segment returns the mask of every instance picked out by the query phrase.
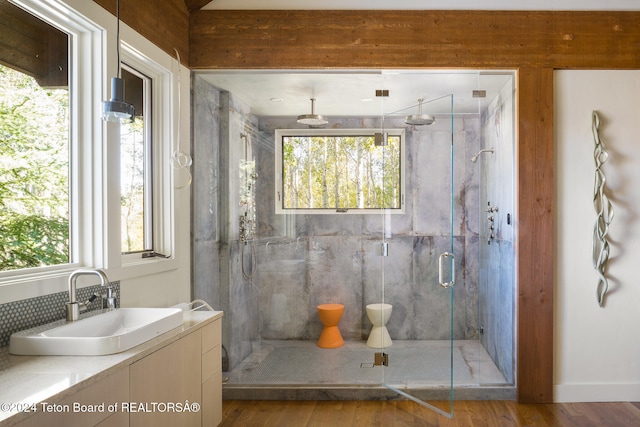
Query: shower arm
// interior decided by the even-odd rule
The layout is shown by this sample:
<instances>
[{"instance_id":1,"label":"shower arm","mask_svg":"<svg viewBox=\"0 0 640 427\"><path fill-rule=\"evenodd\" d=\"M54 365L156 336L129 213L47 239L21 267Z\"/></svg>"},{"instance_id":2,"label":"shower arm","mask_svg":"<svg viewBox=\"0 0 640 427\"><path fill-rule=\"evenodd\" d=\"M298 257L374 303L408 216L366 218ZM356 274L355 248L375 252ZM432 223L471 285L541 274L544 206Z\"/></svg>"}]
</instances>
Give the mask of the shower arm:
<instances>
[{"instance_id":1,"label":"shower arm","mask_svg":"<svg viewBox=\"0 0 640 427\"><path fill-rule=\"evenodd\" d=\"M494 153L495 151L495 150L492 146L491 148L485 149L483 149L478 152L471 158L471 162L476 163L480 155L484 153Z\"/></svg>"}]
</instances>

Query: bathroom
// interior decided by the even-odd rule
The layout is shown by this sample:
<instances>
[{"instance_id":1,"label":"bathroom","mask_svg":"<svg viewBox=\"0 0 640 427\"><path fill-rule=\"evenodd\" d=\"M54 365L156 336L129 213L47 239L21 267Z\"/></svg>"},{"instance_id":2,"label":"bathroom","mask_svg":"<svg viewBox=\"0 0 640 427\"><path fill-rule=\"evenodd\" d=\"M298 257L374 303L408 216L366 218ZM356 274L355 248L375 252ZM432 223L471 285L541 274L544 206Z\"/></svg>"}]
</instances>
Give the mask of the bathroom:
<instances>
[{"instance_id":1,"label":"bathroom","mask_svg":"<svg viewBox=\"0 0 640 427\"><path fill-rule=\"evenodd\" d=\"M348 348L354 344L367 354L324 366L345 366L348 370L365 375L365 394L353 394L359 380L340 377L332 396L365 398L390 397L380 391L379 384L397 385L395 378L384 380L374 358L375 352L364 344L371 327L364 308L371 303L390 303L394 309L388 324L394 344L383 351L390 356L389 370L396 368L396 349L415 351L411 343L434 342L443 349L456 347L455 367L474 362L468 372L486 370L477 344L461 364L462 344L487 342L486 346L506 362L492 370L501 372L499 398L513 398L513 342L501 343L497 338L507 336L489 327L492 312L479 306L482 269L473 268L489 229L481 215L481 169L503 157L513 164L513 72L378 72L305 74L305 78L351 79L345 85L366 84L368 98L379 88L391 90L388 99L357 100L370 106L366 114L346 104L348 111L336 114L320 92L318 108L326 109L333 129L404 131L402 183L399 212L332 212L328 214L274 214L274 133L276 129L307 129L296 124L297 115L308 112L309 92L296 98L295 113L256 116L241 94L222 92L195 73L192 84L185 84L190 70L124 25L122 59L131 67L143 69L159 83L153 99L159 118L154 133L162 143L161 152L191 152L194 160L192 181L185 167L173 170L167 156L161 157L160 178L171 185L157 186L167 205L162 211L166 238L161 240L157 258L142 262L120 248L119 188L109 172L119 168L119 127L101 122L93 113L94 98L78 100L77 123L90 123L77 142L96 139L104 150L85 143L75 146L81 159L92 159L78 168L78 201L84 201L81 229L88 237L78 242L89 246L76 251L83 256L64 268L72 269L85 264L105 267L120 307L167 307L199 297L224 313L224 357L230 370L252 361L276 341L314 346L321 329L315 306L327 302L345 303L346 311L340 326ZM57 269L48 279L45 293L39 280L9 283L2 292L3 344L8 344L10 334L59 318L67 300L67 270ZM73 24L99 47L104 33L82 20L89 15L102 28L115 29L113 16L92 2L78 6L81 14ZM79 62L72 72L85 86L104 87L99 71L115 59L115 40L109 40L103 62ZM437 284L437 253L457 254L448 281L457 285L447 289ZM441 371L435 386L451 385L452 351L437 353L442 363L428 363ZM247 204L255 209L255 230L242 242L238 217L247 210ZM248 201L238 178L255 159L256 180ZM436 122L429 126L405 125L405 115L421 115L423 95L425 113L434 113ZM415 82L424 77L442 84L418 95ZM96 289L83 280L77 298L88 299ZM429 169L440 172L438 181L419 165L435 159ZM489 247L500 248L501 224ZM444 81L462 79L467 85L444 87ZM377 251L388 243L389 255L384 263ZM52 13L40 4L33 5L43 16ZM513 206L512 200L499 200L496 192L495 204ZM509 305L508 325L513 325L513 301ZM193 109L186 108L190 88L193 93ZM427 286L435 290L428 298L420 289ZM414 377L416 371L404 371L401 378ZM337 349L315 355L341 355ZM394 79L408 80L414 84L398 85ZM473 89L489 93L474 98ZM190 271L194 279L191 293L188 284ZM341 86L335 85L339 105ZM194 122L190 139L187 124ZM420 205L425 199L439 203ZM148 63L139 57L144 50ZM485 384L479 376L474 384ZM455 295L455 307L448 305ZM418 349L420 355L432 350ZM504 180L513 184L513 175Z\"/></svg>"},{"instance_id":2,"label":"bathroom","mask_svg":"<svg viewBox=\"0 0 640 427\"><path fill-rule=\"evenodd\" d=\"M223 323L224 366L228 380L224 388L226 398L321 398L383 398L379 384L395 384L427 399L443 398L442 389L455 388L457 398L515 398L514 309L515 285L514 122L514 73L510 71L392 71L374 72L196 72L193 76L193 293L225 311ZM276 134L288 130L307 131L311 127L296 122L297 116L310 111L324 115L328 123L310 131L379 129L404 131L403 207L398 214L380 209L290 213L276 207L277 180ZM366 313L367 304L388 302L393 308L387 326L394 344L382 350L391 361L383 374L377 366L370 370L376 350L365 345L372 325ZM315 346L323 327L315 306L326 303L341 303L346 308L338 326L346 344L342 349L320 349ZM405 124L406 116L424 113L436 118L431 125ZM439 276L455 274L455 285L449 289L438 284ZM453 252L453 257L439 273L438 255ZM334 374L310 366L327 364L330 359ZM389 97L374 97L376 89L389 89ZM250 218L249 229L241 227L239 217ZM388 255L381 257L379 247L387 243ZM286 353L286 367L274 361ZM247 164L255 168L247 180Z\"/></svg>"},{"instance_id":3,"label":"bathroom","mask_svg":"<svg viewBox=\"0 0 640 427\"><path fill-rule=\"evenodd\" d=\"M356 45L366 28L344 27L351 45L334 39L325 58L293 53L314 51L303 43L317 43L318 37L300 38L303 48L286 37L273 37L285 31L280 23L268 31L254 23L241 38L235 28L221 29L222 41L197 45L191 60L206 58L218 68L341 67L393 66L384 54L401 52L400 67L407 61L413 67L518 67L517 159L520 215L511 215L519 231L517 281L509 270L498 276L518 287L518 399L522 402L623 399L637 401L637 345L629 341L637 317L631 285L636 275L634 252L624 243L616 262L621 286L607 311L592 305L590 250L592 172L590 111L600 109L613 121L608 138L619 151L618 163L612 158L611 168L632 183L638 159L633 137L636 126L633 92L637 79L638 57L632 52L636 26L627 25L638 13L598 11L581 20L570 13L489 13L463 12L450 16L452 25L446 29L433 11L416 11L406 17L411 24L394 28L400 35L396 46L380 49L390 30L368 32L374 44ZM218 191L218 152L210 168L195 167L194 188L179 183L172 195L171 233L175 236L166 260L150 259L147 266L122 264L119 251L117 188L105 180L117 166L112 128L104 128L95 115L97 104L106 98L115 62L115 25L109 0L80 1L64 0L75 9L67 17L89 17L103 36L92 45L105 50L92 55L81 53L79 58L93 58L92 63L80 62L77 74L95 97L80 100L76 110L85 126L79 138L96 153L107 153L107 158L91 157L92 169L79 182L90 185L82 217L93 221L84 228L90 246L82 251L81 265L109 267L109 276L123 306L167 307L193 297L191 282L197 276L197 293L227 309L239 333L226 335L227 358L242 358L242 350L258 348L264 323L242 322L242 303L229 306L229 287L220 288L220 282L230 283L229 275L249 297L261 290L255 284L269 272L263 261L251 281L243 279L238 249L231 246L238 237L221 237L225 227L237 227L237 218L215 222L214 233L190 225L206 222L207 209L191 213L192 195L208 194L204 191L191 193L197 187ZM4 276L0 296L3 338L25 326L21 321L38 313L38 322L58 319L67 298L67 274L50 274L43 278L25 277L13 282ZM135 3L125 11L135 17L152 15L155 19L129 19L120 32L124 42L175 73L174 46L187 58L185 47L189 42L189 18L148 11L144 3ZM505 324L481 299L501 288L492 286L487 294L481 292L484 274L493 274L501 264L478 263L478 327L485 341ZM191 121L188 59L182 69L182 120L163 120L178 125L184 152L189 151ZM501 236L487 245L485 205L478 207L478 260L510 244ZM482 162L501 161L502 150L480 155L475 166L469 160L486 146L484 141L464 155L465 168L474 167L488 175L501 168L485 169ZM636 218L637 202L632 185L620 185L618 199L632 202L617 210L616 218ZM469 50L461 57L459 43L440 43L441 53L434 58L423 53L425 44L441 42L448 30L457 32ZM272 243L290 243L297 234L286 234L282 241L270 237L256 245L258 262L273 254ZM619 222L619 243L633 235L635 221ZM195 205L206 203L213 213L223 204L221 197L194 200ZM206 45L227 48L226 56L199 52ZM313 306L306 315L316 334L321 327ZM363 345L369 328L367 316L362 314L360 340ZM308 92L292 117L309 112ZM494 351L498 345L487 343L484 347L508 361L516 355ZM55 2L20 1L38 11ZM273 41L269 49L256 49L266 33ZM233 131L235 144L242 145L241 133L249 134L244 127ZM548 30L549 21L566 30L561 36ZM388 327L392 330L402 306L396 305ZM508 203L491 197L489 201L503 212ZM317 111L330 117L323 99L318 99ZM616 22L612 32L603 31L602 21ZM622 363L608 364L613 352L623 358ZM251 145L261 144L263 139L251 132ZM201 146L195 163L208 160ZM225 11L218 20L234 22ZM79 26L78 35L96 30ZM322 13L308 15L323 24ZM206 29L196 28L190 33L202 36ZM457 284L471 282L472 277L456 279ZM485 36L467 31L471 24ZM464 271L468 270L473 260L467 257ZM617 6L596 4L598 10ZM415 44L417 32L425 38ZM304 340L314 345L317 336ZM614 122L624 117L624 127ZM89 282L81 285L90 294ZM173 1L156 5L159 10ZM337 14L342 23L350 18ZM408 103L416 104L417 92ZM509 329L513 344L516 331ZM572 3L580 11L585 5ZM155 26L145 33L149 22Z\"/></svg>"}]
</instances>

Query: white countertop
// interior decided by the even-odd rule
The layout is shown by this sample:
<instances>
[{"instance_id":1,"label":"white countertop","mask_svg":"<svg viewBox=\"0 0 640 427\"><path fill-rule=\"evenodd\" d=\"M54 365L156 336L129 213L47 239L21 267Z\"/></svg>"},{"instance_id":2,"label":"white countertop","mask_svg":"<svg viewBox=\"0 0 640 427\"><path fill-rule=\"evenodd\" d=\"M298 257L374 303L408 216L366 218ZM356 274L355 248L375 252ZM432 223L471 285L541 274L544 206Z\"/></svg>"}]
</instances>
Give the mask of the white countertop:
<instances>
[{"instance_id":1,"label":"white countertop","mask_svg":"<svg viewBox=\"0 0 640 427\"><path fill-rule=\"evenodd\" d=\"M223 316L222 311L194 311L184 313L183 325L124 352L101 356L18 356L9 354L9 346L0 348L0 425L11 425L28 417L29 413L24 413L18 409L43 402L55 402L66 397L173 342Z\"/></svg>"}]
</instances>

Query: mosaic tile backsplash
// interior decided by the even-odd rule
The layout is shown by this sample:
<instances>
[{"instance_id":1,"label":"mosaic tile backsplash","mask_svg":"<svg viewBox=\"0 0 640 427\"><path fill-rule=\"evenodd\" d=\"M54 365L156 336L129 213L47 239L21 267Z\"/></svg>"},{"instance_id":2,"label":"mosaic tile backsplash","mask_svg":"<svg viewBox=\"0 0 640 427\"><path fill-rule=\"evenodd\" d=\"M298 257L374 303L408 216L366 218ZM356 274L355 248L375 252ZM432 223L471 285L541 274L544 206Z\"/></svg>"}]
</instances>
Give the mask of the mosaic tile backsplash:
<instances>
[{"instance_id":1,"label":"mosaic tile backsplash","mask_svg":"<svg viewBox=\"0 0 640 427\"><path fill-rule=\"evenodd\" d=\"M65 305L69 299L67 291L32 298L8 303L4 304L0 304L0 347L8 346L11 334L20 331L56 321L65 318ZM78 289L76 294L78 301L86 301L96 292L100 293L101 289L100 285L87 287ZM116 281L109 284L113 291L116 297L116 306L119 307L120 282ZM88 312L102 308L102 303L100 298L96 298L88 307Z\"/></svg>"}]
</instances>

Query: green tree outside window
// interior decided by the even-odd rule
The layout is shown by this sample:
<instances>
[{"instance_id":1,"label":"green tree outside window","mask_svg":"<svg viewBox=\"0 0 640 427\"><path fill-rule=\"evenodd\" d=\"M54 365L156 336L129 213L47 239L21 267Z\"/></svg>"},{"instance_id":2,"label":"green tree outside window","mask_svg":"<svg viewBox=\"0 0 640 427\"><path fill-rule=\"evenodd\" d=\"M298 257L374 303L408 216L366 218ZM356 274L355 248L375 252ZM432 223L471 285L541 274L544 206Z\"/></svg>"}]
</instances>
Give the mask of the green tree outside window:
<instances>
[{"instance_id":1,"label":"green tree outside window","mask_svg":"<svg viewBox=\"0 0 640 427\"><path fill-rule=\"evenodd\" d=\"M69 223L69 190L70 186L69 171L69 88L43 88L31 77L0 64L0 187L0 271L64 264L70 262Z\"/></svg>"}]
</instances>

